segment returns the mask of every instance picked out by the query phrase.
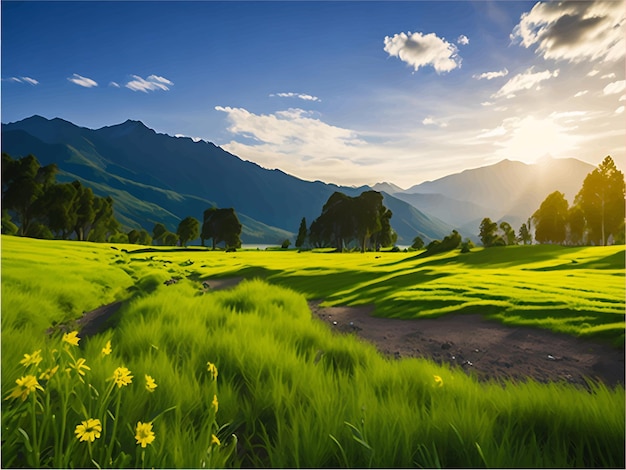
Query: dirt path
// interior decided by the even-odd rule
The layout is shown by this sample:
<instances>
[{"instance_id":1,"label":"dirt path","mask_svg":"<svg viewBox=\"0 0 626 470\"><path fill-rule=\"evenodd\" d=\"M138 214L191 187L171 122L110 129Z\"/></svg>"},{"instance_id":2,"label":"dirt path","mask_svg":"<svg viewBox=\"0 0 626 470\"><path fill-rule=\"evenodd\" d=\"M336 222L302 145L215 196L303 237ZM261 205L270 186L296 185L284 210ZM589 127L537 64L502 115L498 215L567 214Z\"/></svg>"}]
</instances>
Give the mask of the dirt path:
<instances>
[{"instance_id":1,"label":"dirt path","mask_svg":"<svg viewBox=\"0 0 626 470\"><path fill-rule=\"evenodd\" d=\"M475 314L451 314L435 319L405 320L371 317L373 307L339 307L321 308L318 302L309 302L313 315L330 324L337 331L343 333L353 333L374 344L384 354L398 357L423 357L432 359L439 363L448 363L484 379L510 378L520 380L530 377L540 382L565 381L586 386L585 377L599 380L608 385L624 384L624 351L601 343L528 327L512 327L486 320Z\"/></svg>"},{"instance_id":2,"label":"dirt path","mask_svg":"<svg viewBox=\"0 0 626 470\"><path fill-rule=\"evenodd\" d=\"M541 382L562 381L586 386L585 378L599 380L608 385L625 384L624 351L599 342L534 328L505 326L494 321L489 321L476 314L449 314L436 319L404 320L372 317L373 307L320 307L321 301L310 301L309 306L314 316L327 323L337 332L356 335L363 339L371 342L384 354L398 358L407 357L419 357L428 358L440 363L448 363L475 375L481 379L498 379L507 378L523 380L529 377ZM106 323L121 307L122 302L115 302L86 313L78 322L83 335L92 335L102 330ZM202 287L206 290L219 290L235 287L244 279L239 277L224 279L206 279Z\"/></svg>"}]
</instances>

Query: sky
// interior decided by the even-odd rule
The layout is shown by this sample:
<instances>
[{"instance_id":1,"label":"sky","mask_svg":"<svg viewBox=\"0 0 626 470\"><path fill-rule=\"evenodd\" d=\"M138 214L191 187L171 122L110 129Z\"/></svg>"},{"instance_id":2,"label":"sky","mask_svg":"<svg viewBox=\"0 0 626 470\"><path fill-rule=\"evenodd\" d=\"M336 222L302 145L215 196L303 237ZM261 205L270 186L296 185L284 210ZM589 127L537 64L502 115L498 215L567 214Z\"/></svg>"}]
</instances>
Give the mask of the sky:
<instances>
[{"instance_id":1,"label":"sky","mask_svg":"<svg viewBox=\"0 0 626 470\"><path fill-rule=\"evenodd\" d=\"M271 169L278 168L299 178L348 185L391 182L403 188L505 159L534 163L547 156L562 158L573 157L596 165L609 154L623 170L626 159L625 2L586 2L445 1L363 2L238 2L193 1L23 2L1 1L1 121L14 122L36 114L50 119L57 117L94 129L136 119L160 133L210 141L241 158Z\"/></svg>"}]
</instances>

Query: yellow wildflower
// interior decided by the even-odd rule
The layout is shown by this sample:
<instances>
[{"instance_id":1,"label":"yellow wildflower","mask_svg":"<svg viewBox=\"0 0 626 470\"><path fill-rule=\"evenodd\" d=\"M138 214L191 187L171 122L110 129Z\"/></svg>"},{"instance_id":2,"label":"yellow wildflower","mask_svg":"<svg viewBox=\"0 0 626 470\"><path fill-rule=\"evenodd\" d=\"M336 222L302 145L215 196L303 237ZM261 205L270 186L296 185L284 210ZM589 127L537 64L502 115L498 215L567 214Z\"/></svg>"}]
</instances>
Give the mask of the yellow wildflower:
<instances>
[{"instance_id":1,"label":"yellow wildflower","mask_svg":"<svg viewBox=\"0 0 626 470\"><path fill-rule=\"evenodd\" d=\"M80 339L77 335L78 335L78 331L72 331L72 332L64 334L62 340L67 343L74 346L78 346Z\"/></svg>"},{"instance_id":2,"label":"yellow wildflower","mask_svg":"<svg viewBox=\"0 0 626 470\"><path fill-rule=\"evenodd\" d=\"M74 432L75 432L76 436L79 441L86 441L93 442L101 436L102 427L101 423L99 419L91 419L91 418L86 421L82 421L81 424L77 425Z\"/></svg>"},{"instance_id":3,"label":"yellow wildflower","mask_svg":"<svg viewBox=\"0 0 626 470\"><path fill-rule=\"evenodd\" d=\"M144 448L155 440L155 435L152 429L152 423L143 423L139 421L136 427L136 432L135 439L137 440L137 444L142 446Z\"/></svg>"},{"instance_id":4,"label":"yellow wildflower","mask_svg":"<svg viewBox=\"0 0 626 470\"><path fill-rule=\"evenodd\" d=\"M20 364L22 364L26 367L32 364L37 365L42 361L42 357L40 355L41 349L36 351L31 354L24 354L24 358L20 361Z\"/></svg>"},{"instance_id":5,"label":"yellow wildflower","mask_svg":"<svg viewBox=\"0 0 626 470\"><path fill-rule=\"evenodd\" d=\"M210 362L207 362L207 368L211 375L213 380L216 380L218 375L218 371L216 365Z\"/></svg>"},{"instance_id":6,"label":"yellow wildflower","mask_svg":"<svg viewBox=\"0 0 626 470\"><path fill-rule=\"evenodd\" d=\"M216 414L218 410L218 400L216 395L214 395L212 403L213 408L214 406L215 412Z\"/></svg>"},{"instance_id":7,"label":"yellow wildflower","mask_svg":"<svg viewBox=\"0 0 626 470\"><path fill-rule=\"evenodd\" d=\"M216 444L217 446L221 446L221 442L220 441L215 434L212 434L211 439L211 445Z\"/></svg>"},{"instance_id":8,"label":"yellow wildflower","mask_svg":"<svg viewBox=\"0 0 626 470\"><path fill-rule=\"evenodd\" d=\"M35 376L31 375L27 375L20 378L16 380L17 385L12 392L10 396L5 399L16 398L20 397L23 402L31 392L35 392L35 389L44 390L38 382Z\"/></svg>"},{"instance_id":9,"label":"yellow wildflower","mask_svg":"<svg viewBox=\"0 0 626 470\"><path fill-rule=\"evenodd\" d=\"M118 386L120 388L127 385L131 383L133 376L129 374L131 373L127 367L118 367L114 372L113 378L115 382Z\"/></svg>"},{"instance_id":10,"label":"yellow wildflower","mask_svg":"<svg viewBox=\"0 0 626 470\"><path fill-rule=\"evenodd\" d=\"M443 385L443 381L441 377L437 375L434 375L434 379L435 383L438 387L442 387Z\"/></svg>"},{"instance_id":11,"label":"yellow wildflower","mask_svg":"<svg viewBox=\"0 0 626 470\"><path fill-rule=\"evenodd\" d=\"M86 365L86 359L82 358L77 359L72 365L71 363L69 368L66 368L66 372L70 372L72 368L76 371L79 376L83 376L85 375L85 371L83 369L87 370L91 370L89 366Z\"/></svg>"},{"instance_id":12,"label":"yellow wildflower","mask_svg":"<svg viewBox=\"0 0 626 470\"><path fill-rule=\"evenodd\" d=\"M50 368L45 371L41 373L39 379L44 380L50 380L56 373L60 365L56 365L54 368L50 369Z\"/></svg>"},{"instance_id":13,"label":"yellow wildflower","mask_svg":"<svg viewBox=\"0 0 626 470\"><path fill-rule=\"evenodd\" d=\"M145 375L146 385L146 389L150 392L154 392L154 391L157 386L157 385L153 378L149 375Z\"/></svg>"},{"instance_id":14,"label":"yellow wildflower","mask_svg":"<svg viewBox=\"0 0 626 470\"><path fill-rule=\"evenodd\" d=\"M102 354L105 355L109 355L112 351L111 346L111 342L112 341L108 340L105 346L102 350Z\"/></svg>"}]
</instances>

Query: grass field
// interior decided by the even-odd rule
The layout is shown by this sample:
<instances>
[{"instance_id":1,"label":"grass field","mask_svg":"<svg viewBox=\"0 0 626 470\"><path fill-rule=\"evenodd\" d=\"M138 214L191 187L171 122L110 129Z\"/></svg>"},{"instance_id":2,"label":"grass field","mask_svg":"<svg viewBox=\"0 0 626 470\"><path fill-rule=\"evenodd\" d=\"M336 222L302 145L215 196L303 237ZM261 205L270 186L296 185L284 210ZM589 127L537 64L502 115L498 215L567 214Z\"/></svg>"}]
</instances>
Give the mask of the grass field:
<instances>
[{"instance_id":1,"label":"grass field","mask_svg":"<svg viewBox=\"0 0 626 470\"><path fill-rule=\"evenodd\" d=\"M422 359L390 360L351 336L339 337L311 317L306 299L324 299L327 305L376 304L375 315L407 318L442 315L454 311L481 312L507 323L532 325L573 334L603 338L624 346L624 248L516 247L445 254L425 259L413 253L346 254L249 251L232 253L172 250L131 252L139 247L22 239L2 236L2 396L2 462L5 466L137 466L198 468L204 466L303 467L624 467L624 389L592 384L589 391L562 384L514 383L480 383L462 373ZM125 300L111 328L74 346L44 332L52 325L66 323L88 311L116 300ZM236 276L254 279L228 291L202 293L200 279ZM102 436L91 442L78 442L75 426L90 417L102 421ZM144 448L134 443L137 422L152 422L155 439ZM10 397L20 376L38 377L41 388L22 389L22 397ZM134 377L129 385L116 387L112 378L117 367L127 367ZM144 385L144 375L150 375L159 385L151 394ZM215 364L220 375L214 381L206 363ZM91 368L79 375L78 356ZM61 366L54 378L44 374L56 364ZM179 283L165 287L164 280L181 276ZM41 362L31 360L40 349ZM103 354L109 340L111 353Z\"/></svg>"}]
</instances>

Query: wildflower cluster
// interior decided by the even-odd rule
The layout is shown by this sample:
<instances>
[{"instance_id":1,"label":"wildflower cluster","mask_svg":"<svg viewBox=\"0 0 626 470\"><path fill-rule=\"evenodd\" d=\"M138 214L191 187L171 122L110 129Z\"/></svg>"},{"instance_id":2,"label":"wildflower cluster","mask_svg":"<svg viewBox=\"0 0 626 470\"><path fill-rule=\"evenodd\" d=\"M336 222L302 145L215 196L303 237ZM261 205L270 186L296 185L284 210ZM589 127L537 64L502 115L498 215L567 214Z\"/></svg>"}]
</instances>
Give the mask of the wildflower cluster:
<instances>
[{"instance_id":1,"label":"wildflower cluster","mask_svg":"<svg viewBox=\"0 0 626 470\"><path fill-rule=\"evenodd\" d=\"M3 430L3 448L2 465L8 467L15 466L69 468L81 468L95 466L99 468L154 467L163 462L163 456L167 449L165 442L160 440L159 433L168 428L167 424L160 428L154 425L161 415L177 407L171 407L155 415L149 403L159 386L154 376L142 371L143 380L139 380L127 366L116 362L114 347L109 339L93 353L93 348L82 345L77 330L63 335L55 348L41 349L25 354L19 362L24 371L6 397L2 412ZM200 449L183 453L191 465L176 461L176 465L207 468L224 467L236 448L236 438L233 434L230 445L223 445L219 437L222 430L217 423L216 417L219 407L217 388L218 369L215 364L208 362L206 379L208 384L203 395L206 418L203 427L188 444L190 449ZM128 394L144 394L150 419L132 420L127 415L141 416L142 409L122 410L122 398ZM174 426L185 427L178 419L172 416ZM136 449L134 460L128 452L132 448ZM107 371L106 376L96 372Z\"/></svg>"},{"instance_id":2,"label":"wildflower cluster","mask_svg":"<svg viewBox=\"0 0 626 470\"><path fill-rule=\"evenodd\" d=\"M24 356L20 363L26 369L24 374L15 381L16 385L4 399L14 404L2 416L7 429L15 429L8 436L3 448L22 449L14 454L16 459L21 452L26 456L28 466L74 467L95 464L101 467L119 466L128 457L118 450L118 455L113 455L113 449L121 448L125 436L119 436L118 422L123 421L120 411L122 393L121 389L132 384L134 376L126 366L115 367L110 376L108 385L101 394L89 376L92 368L84 357L79 357L80 338L76 330L63 335L59 349L52 349L42 356L42 348ZM157 439L151 422L138 421L135 427L136 444L143 450ZM157 382L151 375L145 374L145 389L152 394L157 387ZM101 357L110 356L113 350L110 339L102 349ZM68 452L73 446L72 439L80 445L76 451ZM14 461L3 456L3 463L10 466ZM93 396L99 401L93 404Z\"/></svg>"}]
</instances>

